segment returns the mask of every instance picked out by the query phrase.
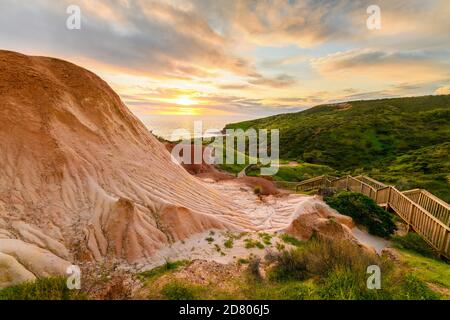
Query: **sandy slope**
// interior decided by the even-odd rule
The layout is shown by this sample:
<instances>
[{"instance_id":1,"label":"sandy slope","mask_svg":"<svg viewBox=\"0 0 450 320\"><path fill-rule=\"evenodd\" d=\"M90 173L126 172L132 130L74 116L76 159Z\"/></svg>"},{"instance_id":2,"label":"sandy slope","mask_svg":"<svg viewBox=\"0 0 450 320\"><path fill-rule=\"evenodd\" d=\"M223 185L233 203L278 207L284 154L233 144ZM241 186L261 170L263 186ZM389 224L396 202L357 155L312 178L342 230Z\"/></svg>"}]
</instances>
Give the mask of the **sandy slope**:
<instances>
[{"instance_id":1,"label":"sandy slope","mask_svg":"<svg viewBox=\"0 0 450 320\"><path fill-rule=\"evenodd\" d=\"M64 273L67 266L78 261L96 261L116 259L130 263L147 261L170 244L212 229L239 231L266 230L279 230L288 227L296 213L295 207L302 201L302 197L289 197L279 201L269 197L266 203L241 199L238 185L225 183L215 187L192 176L180 166L172 162L169 154L164 147L124 105L119 98L107 84L91 72L64 61L41 57L32 57L0 50L0 287L23 279Z\"/></svg>"}]
</instances>

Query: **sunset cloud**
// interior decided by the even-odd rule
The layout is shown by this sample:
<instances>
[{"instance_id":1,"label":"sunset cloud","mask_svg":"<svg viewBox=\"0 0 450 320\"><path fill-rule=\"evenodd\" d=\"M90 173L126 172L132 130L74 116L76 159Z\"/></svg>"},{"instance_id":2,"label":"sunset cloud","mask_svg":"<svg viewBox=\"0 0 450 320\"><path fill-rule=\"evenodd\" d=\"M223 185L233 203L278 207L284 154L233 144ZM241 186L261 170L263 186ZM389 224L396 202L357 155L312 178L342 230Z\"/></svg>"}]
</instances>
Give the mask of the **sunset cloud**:
<instances>
[{"instance_id":1,"label":"sunset cloud","mask_svg":"<svg viewBox=\"0 0 450 320\"><path fill-rule=\"evenodd\" d=\"M106 80L137 113L144 114L185 114L189 112L197 114L243 114L251 117L297 110L323 103L344 99L360 99L422 94L447 94L450 75L450 6L447 0L383 0L377 1L382 13L382 30L370 31L366 28L367 10L372 1L336 0L140 0L44 0L28 1L2 0L0 4L0 38L1 48L30 54L54 56L74 62L94 71ZM82 30L66 29L67 9L68 4L80 5L82 13Z\"/></svg>"}]
</instances>

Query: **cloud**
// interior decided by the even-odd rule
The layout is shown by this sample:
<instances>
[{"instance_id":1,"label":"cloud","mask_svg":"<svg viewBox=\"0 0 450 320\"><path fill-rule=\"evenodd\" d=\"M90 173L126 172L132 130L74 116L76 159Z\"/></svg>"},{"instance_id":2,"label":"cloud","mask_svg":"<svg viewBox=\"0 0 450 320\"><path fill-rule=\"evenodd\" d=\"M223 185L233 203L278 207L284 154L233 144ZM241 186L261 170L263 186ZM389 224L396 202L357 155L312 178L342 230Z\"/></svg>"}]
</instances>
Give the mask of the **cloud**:
<instances>
[{"instance_id":1,"label":"cloud","mask_svg":"<svg viewBox=\"0 0 450 320\"><path fill-rule=\"evenodd\" d=\"M216 87L223 90L243 90L248 88L250 86L247 84L221 84Z\"/></svg>"},{"instance_id":2,"label":"cloud","mask_svg":"<svg viewBox=\"0 0 450 320\"><path fill-rule=\"evenodd\" d=\"M82 30L72 31L65 29L66 7L74 1L66 0L57 2L40 0L32 3L5 0L0 3L0 37L3 43L15 46L17 42L32 47L36 51L50 51L59 56L72 57L81 56L131 72L155 77L186 78L215 76L219 72L225 71L244 76L254 73L248 61L235 56L230 51L226 39L212 29L204 18L191 11L185 11L171 5L153 1L124 1L112 0L106 1L92 0L78 1L82 11Z\"/></svg>"},{"instance_id":3,"label":"cloud","mask_svg":"<svg viewBox=\"0 0 450 320\"><path fill-rule=\"evenodd\" d=\"M434 51L398 51L388 52L379 50L367 49L356 49L332 54L319 58L312 59L311 64L317 71L323 75L335 77L339 77L343 75L348 75L352 77L362 77L370 79L388 79L388 81L429 81L446 78L449 74L449 62L438 57L446 52Z\"/></svg>"},{"instance_id":4,"label":"cloud","mask_svg":"<svg viewBox=\"0 0 450 320\"><path fill-rule=\"evenodd\" d=\"M442 87L441 87L437 89L436 88L435 94L440 95L445 95L450 94L450 86L444 86Z\"/></svg>"},{"instance_id":5,"label":"cloud","mask_svg":"<svg viewBox=\"0 0 450 320\"><path fill-rule=\"evenodd\" d=\"M248 82L255 85L265 86L275 88L282 88L289 87L296 83L296 82L295 78L289 75L283 74L272 78L267 78L260 75L256 76L254 76L252 80Z\"/></svg>"}]
</instances>

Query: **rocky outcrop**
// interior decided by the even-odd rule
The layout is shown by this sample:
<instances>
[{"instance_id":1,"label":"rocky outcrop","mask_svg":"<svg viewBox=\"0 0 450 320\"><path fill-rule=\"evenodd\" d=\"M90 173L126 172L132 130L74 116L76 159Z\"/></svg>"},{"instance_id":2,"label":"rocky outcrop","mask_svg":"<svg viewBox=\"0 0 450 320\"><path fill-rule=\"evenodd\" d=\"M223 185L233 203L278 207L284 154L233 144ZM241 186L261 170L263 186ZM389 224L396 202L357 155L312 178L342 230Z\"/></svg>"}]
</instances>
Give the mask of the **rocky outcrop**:
<instances>
[{"instance_id":1,"label":"rocky outcrop","mask_svg":"<svg viewBox=\"0 0 450 320\"><path fill-rule=\"evenodd\" d=\"M340 214L331 208L318 198L314 200L310 198L305 198L305 201L299 205L291 224L284 230L287 233L291 234L300 239L307 240L314 236L322 237L327 239L346 240L357 242L351 231L354 225L351 217L345 216Z\"/></svg>"},{"instance_id":2,"label":"rocky outcrop","mask_svg":"<svg viewBox=\"0 0 450 320\"><path fill-rule=\"evenodd\" d=\"M213 227L247 230L251 225L236 205L191 175L173 161L165 148L125 106L117 95L105 82L91 72L67 62L52 58L32 57L8 51L0 51L0 124L0 240L2 244L0 252L17 260L3 256L2 260L9 270L18 263L35 275L61 272L59 266L54 270L48 268L50 260L63 267L66 261L115 259L129 263L147 259L163 246ZM5 252L6 244L17 243ZM23 279L30 278L18 269ZM39 267L38 259L44 259Z\"/></svg>"}]
</instances>

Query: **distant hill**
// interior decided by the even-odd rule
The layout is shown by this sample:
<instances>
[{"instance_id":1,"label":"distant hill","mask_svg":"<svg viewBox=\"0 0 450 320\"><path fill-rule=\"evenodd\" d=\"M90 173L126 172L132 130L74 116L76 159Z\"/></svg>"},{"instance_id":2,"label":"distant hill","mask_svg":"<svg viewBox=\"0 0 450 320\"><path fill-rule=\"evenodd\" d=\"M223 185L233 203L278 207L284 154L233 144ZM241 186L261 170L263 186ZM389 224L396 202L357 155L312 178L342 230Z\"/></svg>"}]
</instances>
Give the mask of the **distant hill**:
<instances>
[{"instance_id":1,"label":"distant hill","mask_svg":"<svg viewBox=\"0 0 450 320\"><path fill-rule=\"evenodd\" d=\"M443 96L432 96L364 101L359 101L329 105L322 105L297 113L283 114L261 119L227 125L226 128L255 128L280 129L280 157L287 159L292 159L316 163L325 164L337 169L346 169L377 165L384 162L388 158L392 159L399 155L416 149L450 141L450 95Z\"/></svg>"},{"instance_id":2,"label":"distant hill","mask_svg":"<svg viewBox=\"0 0 450 320\"><path fill-rule=\"evenodd\" d=\"M227 125L226 128L280 129L280 155L282 159L326 165L343 172L371 172L375 169L381 170L389 167L389 171L394 171L398 178L403 170L406 175L416 174L427 175L438 174L442 183L449 178L450 173L448 169L449 155L438 151L439 160L427 157L429 151L448 150L447 142L450 142L450 95L442 95L348 102L336 104L321 105L298 113L283 114L270 117ZM449 191L449 185L447 180L445 190L436 192L441 194ZM422 185L417 183L409 183L408 185Z\"/></svg>"}]
</instances>

